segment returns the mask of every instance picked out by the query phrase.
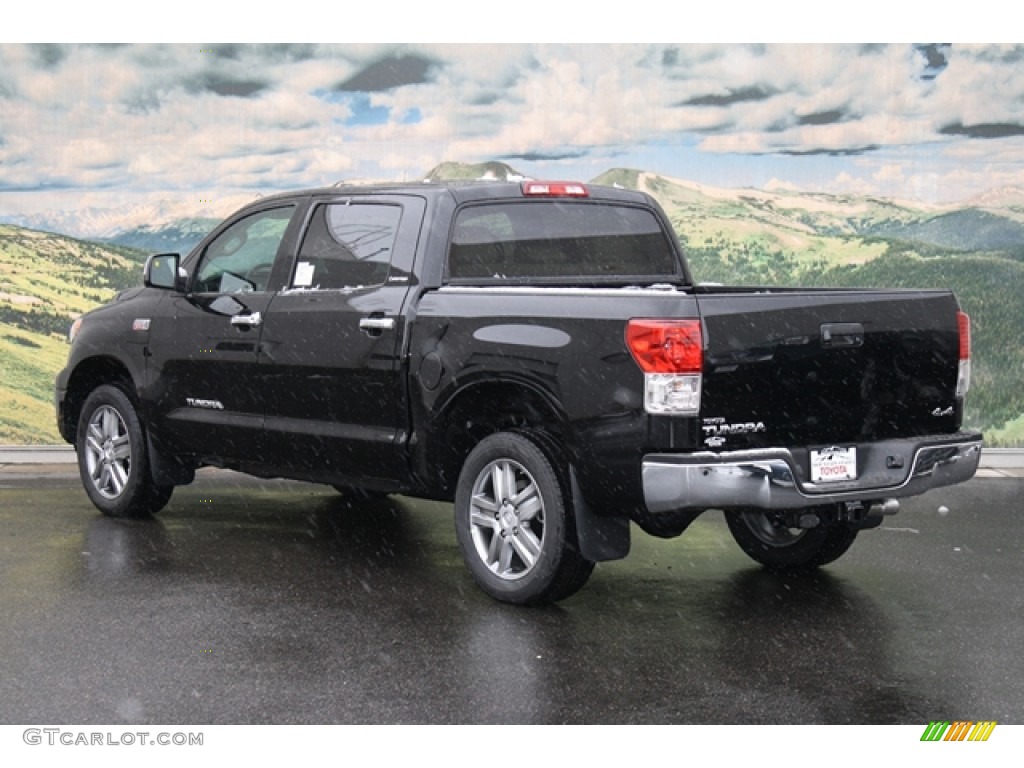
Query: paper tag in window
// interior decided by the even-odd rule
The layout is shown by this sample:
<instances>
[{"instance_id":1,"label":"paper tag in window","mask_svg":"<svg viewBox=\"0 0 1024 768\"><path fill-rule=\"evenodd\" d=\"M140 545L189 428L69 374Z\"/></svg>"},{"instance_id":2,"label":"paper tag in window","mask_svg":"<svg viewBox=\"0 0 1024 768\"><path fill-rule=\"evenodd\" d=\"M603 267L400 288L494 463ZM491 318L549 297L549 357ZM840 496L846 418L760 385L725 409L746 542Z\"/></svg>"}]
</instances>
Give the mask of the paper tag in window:
<instances>
[{"instance_id":1,"label":"paper tag in window","mask_svg":"<svg viewBox=\"0 0 1024 768\"><path fill-rule=\"evenodd\" d=\"M296 268L293 284L294 287L308 287L313 284L314 268L314 264L309 262L299 262Z\"/></svg>"}]
</instances>

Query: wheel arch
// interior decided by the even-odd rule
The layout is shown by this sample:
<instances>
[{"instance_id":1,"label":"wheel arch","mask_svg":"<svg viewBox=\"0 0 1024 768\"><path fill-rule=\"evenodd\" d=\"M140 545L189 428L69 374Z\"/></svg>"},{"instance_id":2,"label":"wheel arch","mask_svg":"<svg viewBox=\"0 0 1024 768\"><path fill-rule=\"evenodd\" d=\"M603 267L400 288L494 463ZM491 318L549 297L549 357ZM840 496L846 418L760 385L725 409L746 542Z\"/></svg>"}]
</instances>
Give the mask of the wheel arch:
<instances>
[{"instance_id":1,"label":"wheel arch","mask_svg":"<svg viewBox=\"0 0 1024 768\"><path fill-rule=\"evenodd\" d=\"M480 378L462 385L442 402L417 438L418 448L416 462L418 475L428 487L432 496L448 500L453 499L461 468L466 458L475 446L488 435L501 431L522 430L540 430L559 440L565 439L565 412L558 400L550 393L528 381L517 378Z\"/></svg>"},{"instance_id":2,"label":"wheel arch","mask_svg":"<svg viewBox=\"0 0 1024 768\"><path fill-rule=\"evenodd\" d=\"M121 387L132 400L137 402L137 384L128 366L122 361L115 357L107 355L100 355L84 359L78 363L68 378L65 406L61 415L62 422L59 426L62 435L70 444L75 444L78 424L82 409L89 394L97 387L104 384L112 384Z\"/></svg>"},{"instance_id":3,"label":"wheel arch","mask_svg":"<svg viewBox=\"0 0 1024 768\"><path fill-rule=\"evenodd\" d=\"M625 517L613 517L595 514L586 501L580 488L572 461L573 454L566 414L559 400L550 392L525 380L488 378L477 380L462 387L445 400L424 436L419 452L418 475L426 480L432 497L453 501L461 469L472 449L489 435L504 431L525 433L533 438L547 455L563 478L574 521L573 531L580 552L591 561L604 561L624 558L630 550L629 520Z\"/></svg>"}]
</instances>

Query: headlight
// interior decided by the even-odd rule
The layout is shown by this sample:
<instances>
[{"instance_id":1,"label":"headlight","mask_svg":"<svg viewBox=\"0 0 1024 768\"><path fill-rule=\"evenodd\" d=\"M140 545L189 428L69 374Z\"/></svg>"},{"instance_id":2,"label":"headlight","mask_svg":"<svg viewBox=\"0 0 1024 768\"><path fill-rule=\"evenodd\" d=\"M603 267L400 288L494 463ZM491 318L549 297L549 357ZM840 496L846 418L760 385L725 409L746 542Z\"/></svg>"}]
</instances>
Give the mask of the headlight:
<instances>
[{"instance_id":1,"label":"headlight","mask_svg":"<svg viewBox=\"0 0 1024 768\"><path fill-rule=\"evenodd\" d=\"M69 330L68 335L68 339L69 343L73 343L80 330L82 323L82 317L77 317L73 322Z\"/></svg>"}]
</instances>

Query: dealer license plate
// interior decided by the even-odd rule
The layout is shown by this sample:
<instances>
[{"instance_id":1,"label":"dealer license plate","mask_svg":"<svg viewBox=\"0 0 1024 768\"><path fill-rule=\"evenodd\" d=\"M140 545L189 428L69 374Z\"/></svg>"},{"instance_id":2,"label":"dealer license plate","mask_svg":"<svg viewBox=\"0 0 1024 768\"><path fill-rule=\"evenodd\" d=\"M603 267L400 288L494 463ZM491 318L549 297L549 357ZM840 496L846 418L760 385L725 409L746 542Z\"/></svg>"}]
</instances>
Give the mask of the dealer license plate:
<instances>
[{"instance_id":1,"label":"dealer license plate","mask_svg":"<svg viewBox=\"0 0 1024 768\"><path fill-rule=\"evenodd\" d=\"M831 447L824 449L810 452L811 474L811 480L815 483L826 483L857 479L857 471L856 448Z\"/></svg>"}]
</instances>

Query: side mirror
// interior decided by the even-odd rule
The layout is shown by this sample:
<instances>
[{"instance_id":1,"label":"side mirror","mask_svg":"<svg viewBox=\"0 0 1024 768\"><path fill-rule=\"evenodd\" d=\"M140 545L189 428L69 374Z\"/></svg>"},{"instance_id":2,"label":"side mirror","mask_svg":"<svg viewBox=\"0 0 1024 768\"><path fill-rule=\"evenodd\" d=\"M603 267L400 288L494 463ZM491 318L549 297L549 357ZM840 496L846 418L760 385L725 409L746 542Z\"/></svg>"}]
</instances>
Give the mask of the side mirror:
<instances>
[{"instance_id":1,"label":"side mirror","mask_svg":"<svg viewBox=\"0 0 1024 768\"><path fill-rule=\"evenodd\" d=\"M144 286L183 292L185 282L182 278L183 271L179 267L180 255L176 253L153 254L147 259L144 269Z\"/></svg>"}]
</instances>

